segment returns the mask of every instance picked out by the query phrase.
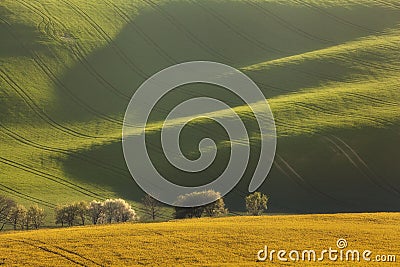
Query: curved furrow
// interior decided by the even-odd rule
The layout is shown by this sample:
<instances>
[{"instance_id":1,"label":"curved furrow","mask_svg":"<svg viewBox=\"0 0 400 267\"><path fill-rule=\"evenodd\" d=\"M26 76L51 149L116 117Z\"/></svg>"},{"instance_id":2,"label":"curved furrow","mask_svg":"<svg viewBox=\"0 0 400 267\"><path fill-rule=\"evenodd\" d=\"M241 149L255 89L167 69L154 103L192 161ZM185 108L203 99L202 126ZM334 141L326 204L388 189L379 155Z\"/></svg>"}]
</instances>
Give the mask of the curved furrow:
<instances>
[{"instance_id":1,"label":"curved furrow","mask_svg":"<svg viewBox=\"0 0 400 267\"><path fill-rule=\"evenodd\" d=\"M164 58L169 63L174 65L178 63L175 59L171 56L159 45L143 30L136 24L134 20L131 19L129 15L114 3L111 1L106 1L106 2L109 6L115 10L116 14L118 14L120 18L124 20L127 25L132 28L134 32L138 33L150 46L154 47L158 54Z\"/></svg>"},{"instance_id":2,"label":"curved furrow","mask_svg":"<svg viewBox=\"0 0 400 267\"><path fill-rule=\"evenodd\" d=\"M84 52L82 47L79 42L75 40L74 44L70 44L68 47L75 56L78 61L82 64L95 79L107 89L108 89L118 97L125 99L130 99L129 96L122 92L108 81L99 73L97 71L87 60ZM47 14L38 8L21 0L18 1L32 12L41 16L43 20L46 18L50 21L54 20L57 24L61 26L65 32L68 32L68 29L63 22L62 22L57 18L48 14ZM59 38L55 37L56 40L59 41Z\"/></svg>"},{"instance_id":3,"label":"curved furrow","mask_svg":"<svg viewBox=\"0 0 400 267\"><path fill-rule=\"evenodd\" d=\"M199 7L204 10L218 21L233 32L248 42L261 49L267 52L271 52L281 54L285 54L291 52L293 53L295 51L284 51L280 49L270 46L254 38L250 37L244 32L242 32L238 30L232 25L228 22L219 14L210 8L206 7L207 6L202 5L200 1L196 1L190 0L190 4L191 3L198 6Z\"/></svg>"},{"instance_id":4,"label":"curved furrow","mask_svg":"<svg viewBox=\"0 0 400 267\"><path fill-rule=\"evenodd\" d=\"M78 253L74 251L72 251L56 245L49 245L49 244L39 240L30 238L29 239L25 239L27 240L38 243L47 247L49 247L52 249L57 249L63 252L65 252L74 256L76 256L85 261L91 262L90 263L90 265L95 264L93 265L100 266L104 266L99 263L93 260Z\"/></svg>"},{"instance_id":5,"label":"curved furrow","mask_svg":"<svg viewBox=\"0 0 400 267\"><path fill-rule=\"evenodd\" d=\"M8 75L2 70L0 70L0 75L3 80L20 96L33 112L46 123L65 134L71 135L75 137L88 138L103 138L105 137L100 137L88 135L77 131L63 125L59 123L54 120L38 106L32 98L28 95L24 89L23 89Z\"/></svg>"},{"instance_id":6,"label":"curved furrow","mask_svg":"<svg viewBox=\"0 0 400 267\"><path fill-rule=\"evenodd\" d=\"M43 178L51 181L63 186L67 187L84 195L91 197L101 198L104 199L102 196L94 192L79 185L73 183L60 177L41 171L36 169L31 166L29 166L7 159L3 157L0 157L0 162L4 164L23 171L30 173Z\"/></svg>"},{"instance_id":7,"label":"curved furrow","mask_svg":"<svg viewBox=\"0 0 400 267\"><path fill-rule=\"evenodd\" d=\"M374 177L375 180L382 181L385 185L388 188L400 195L400 190L395 186L389 182L387 182L383 177L376 175L378 174L369 167L369 166L361 156L347 143L342 139L334 135L331 136L341 143L352 153L355 158L365 170L369 173L370 176Z\"/></svg>"},{"instance_id":8,"label":"curved furrow","mask_svg":"<svg viewBox=\"0 0 400 267\"><path fill-rule=\"evenodd\" d=\"M254 2L253 0L246 0L245 2L251 5L251 4L255 5L256 9L260 11L264 11L266 15L269 15L277 19L279 24L292 31L295 32L299 33L300 32L302 36L307 38L308 39L317 41L321 43L322 44L328 44L331 46L336 46L341 44L332 40L324 39L309 33L296 26L279 16L275 14L271 11L267 9L263 6ZM379 57L379 54L374 53L370 51L369 50L368 54ZM360 62L367 62L360 59L356 59ZM294 1L298 3L299 3L299 1L293 0ZM374 35L378 32L373 32ZM279 23L280 20L281 23ZM374 30L369 30L372 31Z\"/></svg>"},{"instance_id":9,"label":"curved furrow","mask_svg":"<svg viewBox=\"0 0 400 267\"><path fill-rule=\"evenodd\" d=\"M102 27L95 22L87 13L77 6L67 1L63 0L61 0L65 5L69 7L78 14L90 24L102 38L103 39L107 42L107 44L111 46L118 55L131 69L132 70L141 77L145 79L146 79L150 76L138 67L119 47L119 46L115 44L114 40L104 31Z\"/></svg>"},{"instance_id":10,"label":"curved furrow","mask_svg":"<svg viewBox=\"0 0 400 267\"><path fill-rule=\"evenodd\" d=\"M31 242L27 241L23 239L11 239L11 240L25 244L29 245L36 248L44 251L53 255L59 256L60 257L66 260L71 264L71 263L76 265L81 266L87 267L89 265L85 265L87 264L81 262L74 259L69 256L65 255L64 254L54 250L48 248L42 245L37 245Z\"/></svg>"},{"instance_id":11,"label":"curved furrow","mask_svg":"<svg viewBox=\"0 0 400 267\"><path fill-rule=\"evenodd\" d=\"M183 33L195 44L205 51L207 51L210 55L214 56L219 59L231 64L235 62L226 57L221 53L215 49L210 46L206 43L197 37L191 32L187 30L185 26L170 14L167 12L159 5L150 0L142 0L145 2L151 7L165 18L176 28Z\"/></svg>"},{"instance_id":12,"label":"curved furrow","mask_svg":"<svg viewBox=\"0 0 400 267\"><path fill-rule=\"evenodd\" d=\"M346 94L360 98L365 99L373 103L386 105L395 106L399 106L400 104L400 103L393 102L391 101L385 100L370 96L371 95L365 95L360 93L352 92L346 92Z\"/></svg>"},{"instance_id":13,"label":"curved furrow","mask_svg":"<svg viewBox=\"0 0 400 267\"><path fill-rule=\"evenodd\" d=\"M123 176L129 175L127 170L110 164L91 157L82 155L79 153L73 150L57 148L39 144L24 137L12 131L3 125L0 124L0 129L4 134L13 139L21 143L41 150L46 151L64 154L64 155L73 157L77 159L85 161L96 166L101 167L115 174Z\"/></svg>"},{"instance_id":14,"label":"curved furrow","mask_svg":"<svg viewBox=\"0 0 400 267\"><path fill-rule=\"evenodd\" d=\"M379 3L386 7L389 7L396 10L400 10L400 5L396 5L392 3L390 3L380 0L375 0L375 2Z\"/></svg>"},{"instance_id":15,"label":"curved furrow","mask_svg":"<svg viewBox=\"0 0 400 267\"><path fill-rule=\"evenodd\" d=\"M294 25L293 25L264 7L258 4L253 1L244 1L249 5L253 7L257 8L257 10L263 11L266 15L270 16L276 20L278 24L294 32L299 34L304 37L311 40L318 41L323 44L335 45L335 46L340 44L331 40L322 39L306 32ZM377 69L388 70L393 70L393 67L388 67L376 64L360 59L352 59L351 62L358 62L364 66L369 66ZM225 21L224 25L228 26L232 30L241 37L247 40L251 40L253 43L257 42L256 46L260 46L259 42L255 38L249 37L244 33L239 32L229 23ZM222 14L213 14L219 21L224 20ZM294 70L307 75L312 76L316 74L314 72L313 74L303 71L298 70L296 69L292 69ZM343 61L348 63L351 61L346 57L336 57ZM380 57L380 55L368 51L367 53L375 56ZM207 12L212 12L209 8ZM332 76L328 78L332 80Z\"/></svg>"},{"instance_id":16,"label":"curved furrow","mask_svg":"<svg viewBox=\"0 0 400 267\"><path fill-rule=\"evenodd\" d=\"M362 25L357 24L346 19L340 17L319 7L318 6L306 1L297 0L293 0L293 1L306 6L307 7L314 10L318 13L325 15L344 25L353 27L354 28L364 32L371 35L379 33L379 31L374 30Z\"/></svg>"},{"instance_id":17,"label":"curved furrow","mask_svg":"<svg viewBox=\"0 0 400 267\"><path fill-rule=\"evenodd\" d=\"M79 43L77 43L73 46L71 46L71 51L74 55L75 57L82 65L99 83L103 85L104 88L108 88L118 96L118 97L129 101L131 97L118 89L100 74L88 61L82 51L83 50Z\"/></svg>"},{"instance_id":18,"label":"curved furrow","mask_svg":"<svg viewBox=\"0 0 400 267\"><path fill-rule=\"evenodd\" d=\"M320 113L321 113L334 116L339 116L341 115L337 112L327 110L329 109L324 109L315 105L296 102L295 105L303 108L306 109ZM360 115L355 115L347 114L345 115L351 117L356 118L360 118L371 121L372 122L376 124L379 124L383 126L388 124L391 125L396 124L392 121L386 120L382 118L377 118Z\"/></svg>"},{"instance_id":19,"label":"curved furrow","mask_svg":"<svg viewBox=\"0 0 400 267\"><path fill-rule=\"evenodd\" d=\"M8 25L11 31L10 32L14 38L18 41L23 48L32 55L32 58L36 64L49 79L55 84L62 88L64 92L66 92L75 103L83 108L93 115L104 120L114 124L118 124L120 127L123 123L122 122L99 112L89 106L76 96L71 91L51 70L42 60L37 54L37 53L26 48L22 42L12 33L12 26L8 22L1 18L0 19Z\"/></svg>"},{"instance_id":20,"label":"curved furrow","mask_svg":"<svg viewBox=\"0 0 400 267\"><path fill-rule=\"evenodd\" d=\"M348 207L349 204L354 204L343 200L338 199L322 191L317 188L312 184L307 181L299 174L294 170L292 166L290 166L288 162L287 162L278 154L276 154L276 156L277 160L281 162L298 181L299 183L303 185L306 190L311 194L309 195L313 195L317 194L324 198L334 202L338 205L342 207Z\"/></svg>"},{"instance_id":21,"label":"curved furrow","mask_svg":"<svg viewBox=\"0 0 400 267\"><path fill-rule=\"evenodd\" d=\"M359 161L355 152L350 150L350 153L352 153L353 157L348 153L346 152L342 146L341 146L331 138L327 136L324 136L325 139L332 144L343 153L343 154L355 168L361 172L372 184L386 192L396 196L396 197L400 197L400 191L394 188L393 189L389 183L389 185L373 176L369 174L364 165L362 163L361 167L356 161Z\"/></svg>"},{"instance_id":22,"label":"curved furrow","mask_svg":"<svg viewBox=\"0 0 400 267\"><path fill-rule=\"evenodd\" d=\"M36 198L20 192L14 189L9 187L2 184L0 184L0 191L2 191L20 198L45 206L49 208L55 208L56 206L56 205L46 201Z\"/></svg>"},{"instance_id":23,"label":"curved furrow","mask_svg":"<svg viewBox=\"0 0 400 267\"><path fill-rule=\"evenodd\" d=\"M249 0L244 0L243 2L261 12L265 15L271 18L281 26L291 31L304 38L314 41L318 41L324 44L327 44L331 42L330 40L327 40L313 35L293 25L271 11L265 7L261 5L255 1Z\"/></svg>"}]
</instances>

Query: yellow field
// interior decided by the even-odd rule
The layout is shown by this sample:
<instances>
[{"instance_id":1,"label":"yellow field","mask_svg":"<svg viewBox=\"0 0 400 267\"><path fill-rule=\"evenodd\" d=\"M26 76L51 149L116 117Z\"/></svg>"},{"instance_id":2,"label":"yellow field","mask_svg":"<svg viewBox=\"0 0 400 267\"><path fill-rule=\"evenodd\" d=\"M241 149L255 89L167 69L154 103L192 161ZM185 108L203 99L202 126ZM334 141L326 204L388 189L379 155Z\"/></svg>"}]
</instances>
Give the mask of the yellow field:
<instances>
[{"instance_id":1,"label":"yellow field","mask_svg":"<svg viewBox=\"0 0 400 267\"><path fill-rule=\"evenodd\" d=\"M24 265L29 266L61 266L70 265L93 266L120 266L145 265L174 266L179 265L218 266L222 265L287 266L398 266L400 259L400 213L377 213L373 214L298 215L249 217L234 217L211 219L207 218L144 224L144 223L85 227L4 233L0 235L0 263L6 266ZM273 262L257 262L257 252L267 245L270 250L299 250L314 249L318 258L322 249L337 249L336 241L340 238L347 239L348 247L342 251L358 249L361 253L365 250L372 250L370 262L362 261L358 262L330 261L327 254L323 261L309 262L280 262L275 257ZM378 263L374 260L376 255L396 255L397 263Z\"/></svg>"}]
</instances>

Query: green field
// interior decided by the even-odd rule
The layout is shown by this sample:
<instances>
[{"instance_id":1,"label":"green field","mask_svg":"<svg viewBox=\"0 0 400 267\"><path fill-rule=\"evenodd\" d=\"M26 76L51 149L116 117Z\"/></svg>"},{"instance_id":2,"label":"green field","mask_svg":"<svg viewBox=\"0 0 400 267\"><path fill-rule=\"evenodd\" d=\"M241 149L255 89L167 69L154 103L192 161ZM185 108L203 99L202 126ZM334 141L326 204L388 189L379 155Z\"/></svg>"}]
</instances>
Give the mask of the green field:
<instances>
[{"instance_id":1,"label":"green field","mask_svg":"<svg viewBox=\"0 0 400 267\"><path fill-rule=\"evenodd\" d=\"M0 247L0 258L6 266L65 266L69 265L92 266L139 266L143 265L174 266L398 266L399 256L398 245L400 241L399 213L308 215L243 217L193 219L158 223L144 223L58 229L6 233L0 234L0 243L5 244ZM330 262L327 255L320 261L294 261L282 262L274 258L272 262L257 262L257 252L267 245L270 250L315 250L318 255L324 249L337 249L336 240L344 238L348 246L342 251L357 250L361 253L366 250L371 250L370 262L364 261L361 257L360 262L335 260ZM384 256L394 255L396 261L378 262L374 259L379 255L380 259Z\"/></svg>"},{"instance_id":2,"label":"green field","mask_svg":"<svg viewBox=\"0 0 400 267\"><path fill-rule=\"evenodd\" d=\"M130 200L140 215L140 200L143 194L130 176L123 158L121 143L122 121L127 104L138 86L154 73L174 64L194 60L209 60L224 63L240 69L257 83L268 100L276 120L278 139L277 155L271 173L259 190L271 196L269 211L291 213L381 211L398 211L400 192L400 137L400 51L400 6L398 1L304 0L213 1L97 0L93 1L63 0L1 0L0 8L0 191L27 205L35 202L51 211L56 205L84 199L88 200L120 197ZM178 88L170 95L166 96L152 115L151 156L157 162L159 170L173 181L189 185L211 181L222 171L228 158L231 144L222 128L210 120L195 120L183 130L182 142L183 150L188 157L198 157L198 141L205 137L212 137L218 145L218 156L211 169L195 174L187 174L170 166L158 147L160 124L173 106L193 96L211 96L222 100L234 107L246 124L255 153L241 182L226 198L228 209L241 212L244 208L243 199L256 164L259 145L258 129L248 108L237 98L217 86L191 85ZM225 116L224 110L214 112L216 116ZM164 218L171 218L167 211Z\"/></svg>"}]
</instances>

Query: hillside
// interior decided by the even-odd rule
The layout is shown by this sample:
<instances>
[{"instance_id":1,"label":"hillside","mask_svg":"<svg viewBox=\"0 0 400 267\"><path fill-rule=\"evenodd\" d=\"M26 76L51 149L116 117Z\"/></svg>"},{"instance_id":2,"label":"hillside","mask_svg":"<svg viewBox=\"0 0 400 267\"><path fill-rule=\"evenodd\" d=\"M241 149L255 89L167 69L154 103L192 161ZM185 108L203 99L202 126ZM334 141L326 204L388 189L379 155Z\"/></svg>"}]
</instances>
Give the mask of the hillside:
<instances>
[{"instance_id":1,"label":"hillside","mask_svg":"<svg viewBox=\"0 0 400 267\"><path fill-rule=\"evenodd\" d=\"M122 197L134 202L139 201L143 194L131 178L124 162L121 145L122 121L127 104L138 86L152 74L173 64L194 60L209 60L224 63L240 69L257 83L270 103L277 125L278 143L277 154L272 171L260 190L271 196L270 211L278 212L398 211L400 192L400 149L400 104L399 76L400 6L397 1L351 0L297 1L252 0L244 1L185 1L123 0L110 1L2 0L0 4L0 145L0 190L23 203L36 202L50 210L58 204L83 199L102 199L110 197ZM185 99L205 95L221 99L235 108L246 123L255 153L240 184L226 199L230 210L243 210L243 198L256 163L259 144L258 128L244 103L216 86L192 85L179 88L162 100L152 116L151 157L156 160L159 170L173 181L186 185L203 183L216 177L223 169L229 156L230 143L223 129L210 120L194 121L184 129L181 141L184 153L193 158L199 157L198 141L206 136L215 139L220 154L211 168L198 174L185 173L170 166L159 148L159 129L167 111ZM225 116L223 109L212 115ZM134 206L140 212L139 203Z\"/></svg>"},{"instance_id":2,"label":"hillside","mask_svg":"<svg viewBox=\"0 0 400 267\"><path fill-rule=\"evenodd\" d=\"M398 266L398 246L400 239L398 222L400 218L400 213L377 213L373 214L308 215L281 216L237 217L210 219L199 219L143 224L130 224L31 231L0 234L0 240L3 245L0 247L1 259L8 266L64 266L69 265L94 266L127 266L152 265L156 263L161 266L239 266L281 265L290 266L351 266L355 265L382 266ZM330 261L327 254L324 261L314 262L301 261L295 262L281 262L276 259L271 262L257 262L257 252L267 245L270 250L315 250L318 255L324 249L337 249L336 241L343 237L347 242L347 247L343 249L344 253L348 250L357 250L361 253L365 250L371 250L371 261L366 262L361 259L359 263L340 261ZM378 255L396 255L396 262L377 262L373 259Z\"/></svg>"}]
</instances>

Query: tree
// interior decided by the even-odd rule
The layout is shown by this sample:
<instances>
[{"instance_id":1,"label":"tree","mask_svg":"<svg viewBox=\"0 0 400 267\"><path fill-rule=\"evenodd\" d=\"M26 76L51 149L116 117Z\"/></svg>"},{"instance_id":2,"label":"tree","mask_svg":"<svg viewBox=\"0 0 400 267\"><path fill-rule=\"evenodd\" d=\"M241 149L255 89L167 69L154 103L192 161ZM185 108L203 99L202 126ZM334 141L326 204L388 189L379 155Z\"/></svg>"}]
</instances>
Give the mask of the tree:
<instances>
[{"instance_id":1,"label":"tree","mask_svg":"<svg viewBox=\"0 0 400 267\"><path fill-rule=\"evenodd\" d=\"M228 213L226 208L225 210L225 205L220 193L213 190L206 190L208 191L194 192L179 196L176 204L180 206L188 206L186 207L175 207L175 218L191 218L195 217L199 218L205 213L209 216L217 216ZM208 202L213 201L209 204L201 206L196 206L192 207L190 206L195 205L200 202Z\"/></svg>"},{"instance_id":2,"label":"tree","mask_svg":"<svg viewBox=\"0 0 400 267\"><path fill-rule=\"evenodd\" d=\"M103 204L99 201L94 200L90 202L88 206L88 215L91 219L93 224L96 225L99 221L101 217L102 212L102 208Z\"/></svg>"},{"instance_id":3,"label":"tree","mask_svg":"<svg viewBox=\"0 0 400 267\"><path fill-rule=\"evenodd\" d=\"M137 220L138 218L135 211L131 207L129 203L122 199L108 199L103 202L98 201L94 200L89 203L82 201L62 206L58 206L55 211L56 224L72 226L76 224L85 225L87 217L89 217L92 223L95 225L99 223L103 223L124 222Z\"/></svg>"},{"instance_id":4,"label":"tree","mask_svg":"<svg viewBox=\"0 0 400 267\"><path fill-rule=\"evenodd\" d=\"M77 219L78 208L77 207L75 204L70 204L65 206L64 207L64 212L66 216L66 221L68 225L69 226L73 226L75 223Z\"/></svg>"},{"instance_id":5,"label":"tree","mask_svg":"<svg viewBox=\"0 0 400 267\"><path fill-rule=\"evenodd\" d=\"M104 223L108 223L111 224L113 220L113 219L116 215L116 208L115 201L112 199L108 199L104 201L102 207L102 220L100 220Z\"/></svg>"},{"instance_id":6,"label":"tree","mask_svg":"<svg viewBox=\"0 0 400 267\"><path fill-rule=\"evenodd\" d=\"M77 206L74 204L69 204L61 207L58 211L60 213L56 214L56 220L57 222L57 217L63 226L64 222L67 223L68 226L73 226L77 220L77 216L78 210Z\"/></svg>"},{"instance_id":7,"label":"tree","mask_svg":"<svg viewBox=\"0 0 400 267\"><path fill-rule=\"evenodd\" d=\"M204 207L204 211L208 217L215 217L224 215L228 213L228 209L225 208L225 204L223 198L220 198L214 202L209 204Z\"/></svg>"},{"instance_id":8,"label":"tree","mask_svg":"<svg viewBox=\"0 0 400 267\"><path fill-rule=\"evenodd\" d=\"M56 224L62 223L61 224L63 227L65 222L69 226L73 226L74 224L78 224L85 225L86 218L88 214L88 205L85 201L81 201L81 202L74 203L62 206L57 207L56 210Z\"/></svg>"},{"instance_id":9,"label":"tree","mask_svg":"<svg viewBox=\"0 0 400 267\"><path fill-rule=\"evenodd\" d=\"M24 229L29 230L30 224L30 219L28 215L28 210L27 213L24 219L23 220L21 228Z\"/></svg>"},{"instance_id":10,"label":"tree","mask_svg":"<svg viewBox=\"0 0 400 267\"><path fill-rule=\"evenodd\" d=\"M8 218L9 222L13 225L13 229L16 230L18 226L22 229L24 229L27 214L27 210L23 205L17 204L17 205L11 208L9 213Z\"/></svg>"},{"instance_id":11,"label":"tree","mask_svg":"<svg viewBox=\"0 0 400 267\"><path fill-rule=\"evenodd\" d=\"M61 224L63 228L65 222L66 224L68 220L68 215L66 210L66 206L58 206L57 208L56 206L55 213L56 219L55 223L57 224Z\"/></svg>"},{"instance_id":12,"label":"tree","mask_svg":"<svg viewBox=\"0 0 400 267\"><path fill-rule=\"evenodd\" d=\"M122 199L108 199L103 202L102 209L102 215L99 220L105 223L110 223L115 222L117 223L137 220L138 218L135 211L131 208L131 205L124 200Z\"/></svg>"},{"instance_id":13,"label":"tree","mask_svg":"<svg viewBox=\"0 0 400 267\"><path fill-rule=\"evenodd\" d=\"M8 220L9 214L12 208L16 206L16 205L15 201L8 197L0 195L0 231L3 230L4 227L7 222L8 224Z\"/></svg>"},{"instance_id":14,"label":"tree","mask_svg":"<svg viewBox=\"0 0 400 267\"><path fill-rule=\"evenodd\" d=\"M144 211L153 221L160 215L162 206L160 202L148 194L143 197L142 202L144 207Z\"/></svg>"},{"instance_id":15,"label":"tree","mask_svg":"<svg viewBox=\"0 0 400 267\"><path fill-rule=\"evenodd\" d=\"M76 203L77 216L78 216L81 222L81 225L85 225L85 221L88 214L88 207L89 209L88 203L84 201L79 201L81 202Z\"/></svg>"},{"instance_id":16,"label":"tree","mask_svg":"<svg viewBox=\"0 0 400 267\"><path fill-rule=\"evenodd\" d=\"M42 225L45 217L44 209L39 207L38 205L34 205L29 208L27 213L27 217L29 221L31 226L35 229L39 229Z\"/></svg>"},{"instance_id":17,"label":"tree","mask_svg":"<svg viewBox=\"0 0 400 267\"><path fill-rule=\"evenodd\" d=\"M267 205L269 198L265 195L259 192L253 192L255 193L249 195L245 198L246 204L246 206L248 213L255 216L260 215L264 212L263 211L267 209Z\"/></svg>"}]
</instances>

